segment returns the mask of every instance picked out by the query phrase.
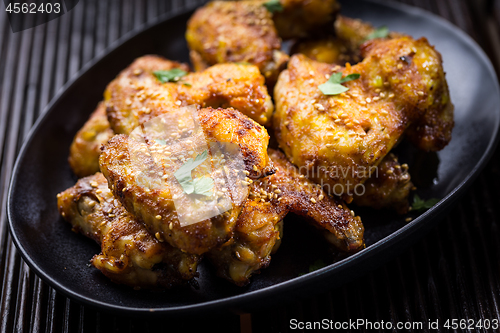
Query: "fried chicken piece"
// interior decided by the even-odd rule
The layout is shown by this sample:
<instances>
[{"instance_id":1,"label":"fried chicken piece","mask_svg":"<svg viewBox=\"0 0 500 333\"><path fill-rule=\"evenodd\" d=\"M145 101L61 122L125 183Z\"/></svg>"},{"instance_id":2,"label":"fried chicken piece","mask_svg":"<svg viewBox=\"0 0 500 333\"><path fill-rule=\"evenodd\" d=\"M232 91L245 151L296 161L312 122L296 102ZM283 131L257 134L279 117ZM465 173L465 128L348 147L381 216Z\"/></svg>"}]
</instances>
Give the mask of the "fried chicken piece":
<instances>
[{"instance_id":1,"label":"fried chicken piece","mask_svg":"<svg viewBox=\"0 0 500 333\"><path fill-rule=\"evenodd\" d=\"M68 161L73 172L79 177L91 175L99 171L99 165L98 160L101 145L105 144L114 134L110 127L107 119L105 107L103 103L99 103L97 109L93 112L88 120L75 136L70 148L70 153Z\"/></svg>"},{"instance_id":2,"label":"fried chicken piece","mask_svg":"<svg viewBox=\"0 0 500 333\"><path fill-rule=\"evenodd\" d=\"M351 212L340 200L331 197L316 185L300 174L295 166L291 164L281 152L269 148L269 155L276 168L276 174L257 180L251 185L250 194L237 221L233 238L219 248L214 249L207 253L208 257L216 267L219 275L240 286L248 283L251 274L269 265L271 259L270 255L276 251L279 246L282 235L282 220L290 212L303 216L315 227L324 231L326 239L342 251L355 252L363 248L364 244L363 238L364 228L359 217L352 216Z\"/></svg>"},{"instance_id":3,"label":"fried chicken piece","mask_svg":"<svg viewBox=\"0 0 500 333\"><path fill-rule=\"evenodd\" d=\"M108 117L112 128L116 133L127 134L141 124L158 115L180 107L193 104L203 107L233 107L260 123L265 125L269 123L274 108L269 95L262 76L256 67L248 64L222 64L212 67L201 73L192 73L180 78L179 83L171 82L161 83L154 75L155 71L177 68L187 71L187 66L167 60L161 57L151 55L138 58L114 80L108 86L105 93Z\"/></svg>"},{"instance_id":4,"label":"fried chicken piece","mask_svg":"<svg viewBox=\"0 0 500 333\"><path fill-rule=\"evenodd\" d=\"M183 78L184 84L178 86L178 98L182 101L182 105L189 105L194 104L202 107L225 108L234 108L262 125L270 125L274 108L263 77L256 66L242 63L236 64L232 63L215 65L199 73L192 73Z\"/></svg>"},{"instance_id":5,"label":"fried chicken piece","mask_svg":"<svg viewBox=\"0 0 500 333\"><path fill-rule=\"evenodd\" d=\"M364 184L364 194L354 196L354 203L360 206L365 206L377 209L390 209L394 210L399 214L406 214L409 210L409 203L408 199L410 191L413 186L410 175L408 171L408 165L404 164L400 165L397 156L389 152L378 166L376 171Z\"/></svg>"},{"instance_id":6,"label":"fried chicken piece","mask_svg":"<svg viewBox=\"0 0 500 333\"><path fill-rule=\"evenodd\" d=\"M447 91L440 90L440 94L436 94L436 87L446 86L445 78L439 75L442 71L441 56L424 38L417 40L407 37L402 37L397 39L374 39L363 44L362 53L364 60L355 66L348 65L343 71L343 76L356 73L361 74L359 79L343 83L350 90L346 93L333 96L324 95L318 87L325 82L332 73L343 69L338 66L316 62L302 55L296 55L291 58L287 70L281 73L275 89L276 111L274 117L274 128L280 146L291 161L311 175L311 179L322 185L327 184L332 187L338 186L347 200L351 197L353 188L370 177L370 173L401 138L408 126L417 121L431 108L449 108L450 101Z\"/></svg>"},{"instance_id":7,"label":"fried chicken piece","mask_svg":"<svg viewBox=\"0 0 500 333\"><path fill-rule=\"evenodd\" d=\"M112 129L118 134L128 134L141 124L140 119L147 118L153 116L177 107L176 103L178 95L177 92L177 83L171 84L163 84L154 76L153 72L163 70L170 70L174 68L178 68L185 71L190 70L186 65L168 60L158 56L148 55L137 59L128 67L124 70L108 85L104 94L105 103L107 108L107 115Z\"/></svg>"},{"instance_id":8,"label":"fried chicken piece","mask_svg":"<svg viewBox=\"0 0 500 333\"><path fill-rule=\"evenodd\" d=\"M196 11L187 23L186 38L190 51L190 57L196 71L201 71L212 65L231 62L246 62L257 66L264 75L268 83L275 82L279 72L283 70L289 57L281 51L281 40L278 36L272 20L272 15L263 5L264 1L212 1Z\"/></svg>"},{"instance_id":9,"label":"fried chicken piece","mask_svg":"<svg viewBox=\"0 0 500 333\"><path fill-rule=\"evenodd\" d=\"M184 283L197 275L196 270L200 257L195 255L186 254L164 242L160 242L147 231L144 226L130 215L108 189L108 184L101 172L91 176L80 179L75 185L58 195L58 208L63 218L72 224L74 230L94 240L101 245L102 252L92 258L91 263L112 281L136 288L167 288Z\"/></svg>"},{"instance_id":10,"label":"fried chicken piece","mask_svg":"<svg viewBox=\"0 0 500 333\"><path fill-rule=\"evenodd\" d=\"M453 113L454 109L453 105L450 101L449 91L442 64L441 55L433 49L429 49L426 56L418 56L414 57L416 51L413 51L406 55L402 56L409 65L413 61L417 62L415 68L421 68L428 67L424 74L421 72L426 79L426 97L425 101L420 103L418 107L423 111L423 116L414 122L407 130L406 135L410 140L414 144L420 149L426 151L438 151L444 148L448 144L451 139L451 135L454 124ZM354 54L358 52L368 36L375 31L374 27L368 23L355 19L339 16L335 24L336 35L347 44ZM406 35L396 32L389 32L388 36L384 39L392 39L411 38ZM364 47L363 53L369 52L370 46Z\"/></svg>"},{"instance_id":11,"label":"fried chicken piece","mask_svg":"<svg viewBox=\"0 0 500 333\"><path fill-rule=\"evenodd\" d=\"M313 36L317 36L323 34L327 34L333 30L333 23L341 6L334 0L279 0L284 10L274 12L273 17L279 36L284 39L301 38Z\"/></svg>"},{"instance_id":12,"label":"fried chicken piece","mask_svg":"<svg viewBox=\"0 0 500 333\"><path fill-rule=\"evenodd\" d=\"M203 137L196 137L181 141L174 146L159 146L155 141L145 138L141 141L122 135L114 136L104 148L100 156L100 167L115 195L130 212L144 223L151 232L172 245L189 253L201 254L225 242L230 238L242 206L232 202L232 208L223 213L197 223L185 226L181 226L175 207L172 187L165 183L167 179L160 177L179 168L178 162L186 157L180 156L171 161L169 157L172 152L186 152L196 150L198 142L225 143L233 143L241 152L244 168L250 178L258 178L275 173L267 154L268 134L264 128L234 109L217 109L205 108L197 111L200 126L203 130ZM212 170L211 178L216 180Z\"/></svg>"}]
</instances>

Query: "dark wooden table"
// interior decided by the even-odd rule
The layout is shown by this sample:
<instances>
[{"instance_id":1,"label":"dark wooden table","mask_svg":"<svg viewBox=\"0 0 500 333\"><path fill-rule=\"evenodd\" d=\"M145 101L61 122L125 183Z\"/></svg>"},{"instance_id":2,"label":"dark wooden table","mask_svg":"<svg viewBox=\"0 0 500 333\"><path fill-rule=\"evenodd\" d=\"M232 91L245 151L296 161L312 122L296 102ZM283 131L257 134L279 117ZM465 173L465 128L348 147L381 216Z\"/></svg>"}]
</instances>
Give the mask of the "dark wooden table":
<instances>
[{"instance_id":1,"label":"dark wooden table","mask_svg":"<svg viewBox=\"0 0 500 333\"><path fill-rule=\"evenodd\" d=\"M0 332L24 331L35 332L161 332L200 331L284 332L289 330L290 320L313 321L326 318L341 322L361 318L372 321L406 322L455 319L500 319L500 236L499 232L500 200L500 155L498 151L467 194L445 220L423 239L392 261L369 274L349 283L295 302L274 308L266 308L264 303L261 311L240 316L232 313L214 316L199 315L195 318L171 320L122 317L99 312L71 301L42 282L20 258L11 240L7 227L6 208L7 190L16 156L23 141L34 122L54 95L81 67L100 54L121 36L171 10L199 5L203 1L159 0L82 0L71 12L46 24L17 33L12 33L2 4L0 14L0 245L1 320ZM498 72L500 68L500 2L469 0L400 0L405 3L426 9L447 19L470 35L487 53ZM487 331L482 328L469 331Z\"/></svg>"}]
</instances>

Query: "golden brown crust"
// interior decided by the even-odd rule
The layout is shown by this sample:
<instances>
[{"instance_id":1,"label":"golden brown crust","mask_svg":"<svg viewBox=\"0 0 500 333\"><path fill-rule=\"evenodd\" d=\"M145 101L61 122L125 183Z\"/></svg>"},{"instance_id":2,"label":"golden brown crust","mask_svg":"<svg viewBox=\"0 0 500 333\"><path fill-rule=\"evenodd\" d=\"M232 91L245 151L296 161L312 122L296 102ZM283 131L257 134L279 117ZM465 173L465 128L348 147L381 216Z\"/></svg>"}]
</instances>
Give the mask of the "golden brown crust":
<instances>
[{"instance_id":1,"label":"golden brown crust","mask_svg":"<svg viewBox=\"0 0 500 333\"><path fill-rule=\"evenodd\" d=\"M438 151L444 148L448 144L451 139L452 130L454 125L453 115L454 107L450 100L449 91L442 64L441 56L424 38L417 41L417 43L426 44L425 52L419 52L416 57L412 54L407 56L407 60L417 62L417 68L421 68L426 67L426 71L419 71L425 79L426 89L426 101L418 105L422 110L423 115L410 126L406 134L410 141L420 149L427 151ZM339 16L335 23L336 35L351 49L353 54L360 53L360 46L363 53L371 47L362 46L369 34L375 31L375 28L369 24L360 20ZM386 39L397 39L409 36L396 32L390 32Z\"/></svg>"},{"instance_id":2,"label":"golden brown crust","mask_svg":"<svg viewBox=\"0 0 500 333\"><path fill-rule=\"evenodd\" d=\"M279 144L293 163L304 169L316 183L334 185L341 184L344 190L361 183L368 179L372 170L392 148L397 143L408 126L421 118L436 98L437 106L446 98L434 96L434 87L441 84L442 77L434 75L442 70L441 58L425 38L414 40L408 36L395 39L377 39L364 43L362 49L363 61L355 66L348 66L344 69L311 60L302 55L296 55L291 58L288 69L281 74L275 90L276 112L274 116L274 127ZM325 96L318 88L332 72L343 71L343 76L354 73L361 74L360 79L344 83L349 89L348 93L332 96Z\"/></svg>"},{"instance_id":3,"label":"golden brown crust","mask_svg":"<svg viewBox=\"0 0 500 333\"><path fill-rule=\"evenodd\" d=\"M100 152L101 145L105 144L114 134L110 127L106 114L106 110L104 104L101 102L81 129L79 130L74 138L70 148L70 153L68 161L73 172L79 177L91 175L99 171L99 166L98 159Z\"/></svg>"},{"instance_id":4,"label":"golden brown crust","mask_svg":"<svg viewBox=\"0 0 500 333\"><path fill-rule=\"evenodd\" d=\"M280 51L281 43L273 23L271 13L262 5L263 1L212 1L203 7L199 8L189 20L186 33L186 39L191 52L191 59L197 71L202 70L208 66L220 63L235 62L246 62L256 65L269 82L274 82L289 58Z\"/></svg>"},{"instance_id":5,"label":"golden brown crust","mask_svg":"<svg viewBox=\"0 0 500 333\"><path fill-rule=\"evenodd\" d=\"M80 179L77 184L58 195L58 207L61 214L66 220L72 224L74 231L79 232L94 240L101 245L102 252L91 260L92 264L113 281L133 287L158 288L166 288L183 283L197 275L196 270L200 257L186 254L166 243L161 243L146 230L143 225L133 218L113 196L103 175L98 173L92 176Z\"/></svg>"},{"instance_id":6,"label":"golden brown crust","mask_svg":"<svg viewBox=\"0 0 500 333\"><path fill-rule=\"evenodd\" d=\"M274 110L274 106L265 84L264 77L260 74L259 69L255 66L241 63L237 64L228 63L215 65L199 73L191 73L182 79L186 84L178 85L179 100L181 100L183 105L200 105L201 107L226 108L232 107L254 120L263 125L270 125L271 117Z\"/></svg>"},{"instance_id":7,"label":"golden brown crust","mask_svg":"<svg viewBox=\"0 0 500 333\"><path fill-rule=\"evenodd\" d=\"M383 159L375 173L364 183L364 193L360 196L354 195L354 203L360 206L365 206L377 209L390 209L394 210L399 214L406 214L409 209L409 203L408 199L410 191L413 187L407 164L400 165L397 158L394 154L390 153Z\"/></svg>"},{"instance_id":8,"label":"golden brown crust","mask_svg":"<svg viewBox=\"0 0 500 333\"><path fill-rule=\"evenodd\" d=\"M177 84L163 84L154 76L153 72L161 70L169 70L175 68L179 68L185 71L189 70L187 65L168 60L158 56L150 55L138 58L128 67L119 74L116 79L109 84L104 94L108 118L112 129L119 134L127 134L144 122L155 116L177 107L175 103L177 100Z\"/></svg>"}]
</instances>

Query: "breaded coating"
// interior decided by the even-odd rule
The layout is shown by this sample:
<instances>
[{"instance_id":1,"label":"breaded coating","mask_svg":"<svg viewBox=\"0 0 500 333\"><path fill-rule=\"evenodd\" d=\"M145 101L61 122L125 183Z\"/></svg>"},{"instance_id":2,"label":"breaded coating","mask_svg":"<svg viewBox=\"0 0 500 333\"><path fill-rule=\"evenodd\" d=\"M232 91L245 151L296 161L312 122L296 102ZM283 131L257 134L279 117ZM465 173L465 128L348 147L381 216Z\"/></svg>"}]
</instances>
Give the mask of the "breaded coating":
<instances>
[{"instance_id":1,"label":"breaded coating","mask_svg":"<svg viewBox=\"0 0 500 333\"><path fill-rule=\"evenodd\" d=\"M279 72L283 69L288 59L287 55L280 51L281 47L281 40L278 36L272 20L272 15L263 5L263 1L212 1L197 10L187 23L186 38L190 51L191 60L194 65L195 70L200 71L205 69L209 66L220 63L237 62L247 62L257 66L269 82L275 82Z\"/></svg>"},{"instance_id":2,"label":"breaded coating","mask_svg":"<svg viewBox=\"0 0 500 333\"><path fill-rule=\"evenodd\" d=\"M378 166L378 170L364 184L365 191L362 196L355 195L353 202L359 206L365 206L377 209L390 209L394 210L399 214L406 214L409 210L409 203L408 198L413 185L411 181L411 177L408 171L408 165L399 163L396 155L389 153Z\"/></svg>"},{"instance_id":3,"label":"breaded coating","mask_svg":"<svg viewBox=\"0 0 500 333\"><path fill-rule=\"evenodd\" d=\"M286 39L310 37L327 34L333 30L333 24L340 7L336 0L279 0L284 10L280 12L276 11L273 15L274 23L280 37Z\"/></svg>"},{"instance_id":4,"label":"breaded coating","mask_svg":"<svg viewBox=\"0 0 500 333\"><path fill-rule=\"evenodd\" d=\"M108 184L101 172L91 176L80 179L76 185L57 195L60 214L73 225L73 230L95 240L101 247L102 252L92 258L91 263L105 275L114 282L127 285L136 288L167 288L184 283L197 275L196 270L200 257L184 253L164 242L160 242L148 232L144 226L130 215L108 189Z\"/></svg>"},{"instance_id":5,"label":"breaded coating","mask_svg":"<svg viewBox=\"0 0 500 333\"><path fill-rule=\"evenodd\" d=\"M138 58L114 80L107 87L105 94L108 116L111 126L116 133L123 134L128 134L135 128L154 117L173 109L177 109L181 106L194 105L205 107L233 107L261 124L268 125L274 108L264 82L264 78L256 67L248 64L223 64L212 67L201 73L191 73L183 77L177 82L170 82L162 83L154 75L155 71L177 68L187 71L187 67L178 63L170 61L158 56L149 56Z\"/></svg>"},{"instance_id":6,"label":"breaded coating","mask_svg":"<svg viewBox=\"0 0 500 333\"><path fill-rule=\"evenodd\" d=\"M158 177L159 186L152 186L139 180L143 179L143 175L162 175L173 166L154 157L150 152L168 157L170 153L163 150L171 148L175 151L186 151L190 149L180 146L174 149L168 146L158 147L154 141L142 143L123 135L117 135L110 140L103 150L100 156L100 167L116 197L120 200L127 210L143 222L153 234L158 234L159 239L164 239L172 245L189 253L201 254L225 242L231 237L235 222L241 210L240 205L233 204L231 209L215 217L193 224L182 227L178 219L170 187L165 184L166 179ZM208 142L227 142L235 144L240 148L245 168L250 178L259 178L275 172L269 160L267 153L268 135L265 129L236 110L230 109L217 109L205 108L197 111L200 124Z\"/></svg>"},{"instance_id":7,"label":"breaded coating","mask_svg":"<svg viewBox=\"0 0 500 333\"><path fill-rule=\"evenodd\" d=\"M432 48L427 50L426 54L420 53L415 56L416 50L405 56L405 62L410 62L415 61L417 68L427 67L425 73L420 72L426 77L425 84L427 84L426 91L426 98L425 102L419 104L419 108L423 110L423 115L410 126L406 134L410 141L420 149L426 151L438 151L444 148L450 142L454 121L453 117L454 107L450 100L449 90L442 65L441 55ZM360 47L371 33L376 29L368 23L355 19L339 16L335 24L336 35L351 49L353 54L360 52ZM396 32L389 32L387 39L397 39L407 37L406 35ZM370 46L362 47L362 53L369 52ZM359 54L364 58L364 54Z\"/></svg>"},{"instance_id":8,"label":"breaded coating","mask_svg":"<svg viewBox=\"0 0 500 333\"><path fill-rule=\"evenodd\" d=\"M234 108L262 125L270 125L274 108L271 98L265 85L265 80L256 66L243 63L234 64L229 63L215 65L199 73L192 73L183 78L184 84L178 85L178 98L182 101L182 105L200 105L201 107L226 108Z\"/></svg>"},{"instance_id":9,"label":"breaded coating","mask_svg":"<svg viewBox=\"0 0 500 333\"><path fill-rule=\"evenodd\" d=\"M359 217L353 215L349 209L340 200L331 197L316 185L300 174L295 166L290 163L280 151L269 149L269 155L277 170L274 175L255 181L251 186L250 195L245 203L236 225L233 238L219 248L214 249L207 253L208 257L216 267L219 275L240 286L248 283L251 274L270 265L271 255L278 249L282 236L282 220L290 212L303 216L315 227L324 231L325 238L342 251L355 252L363 248L364 244L363 236L364 228Z\"/></svg>"},{"instance_id":10,"label":"breaded coating","mask_svg":"<svg viewBox=\"0 0 500 333\"><path fill-rule=\"evenodd\" d=\"M106 114L106 109L103 102L101 102L85 124L77 133L71 145L68 161L73 172L79 177L91 175L99 171L99 166L98 159L100 152L101 145L105 144L114 134L113 130L111 130Z\"/></svg>"},{"instance_id":11,"label":"breaded coating","mask_svg":"<svg viewBox=\"0 0 500 333\"><path fill-rule=\"evenodd\" d=\"M327 184L332 187L339 184L345 198L351 197L353 187L369 178L374 168L401 138L405 130L423 116L428 109L435 108L450 107L449 95L441 89L441 94L435 94L436 87L446 85L438 74L442 72L441 56L424 38L417 40L407 37L402 37L397 39L375 39L363 44L362 53L364 60L358 64L344 68L314 61L302 55L296 55L291 58L287 70L281 73L275 89L276 111L274 115L274 129L280 146L292 162L300 168L304 168L314 181L322 185ZM331 74L342 70L343 77L356 72L361 78L342 84L350 90L338 95L324 95L318 87L327 81Z\"/></svg>"}]
</instances>

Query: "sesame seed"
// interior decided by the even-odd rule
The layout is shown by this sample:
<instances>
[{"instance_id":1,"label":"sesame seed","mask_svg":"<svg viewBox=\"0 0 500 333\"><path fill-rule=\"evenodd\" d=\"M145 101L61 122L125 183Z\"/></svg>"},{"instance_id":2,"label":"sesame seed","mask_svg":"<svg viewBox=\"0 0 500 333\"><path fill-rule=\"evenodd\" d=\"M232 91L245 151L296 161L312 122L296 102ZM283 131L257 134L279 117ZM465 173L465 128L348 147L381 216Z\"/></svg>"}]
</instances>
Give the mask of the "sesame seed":
<instances>
[{"instance_id":1,"label":"sesame seed","mask_svg":"<svg viewBox=\"0 0 500 333\"><path fill-rule=\"evenodd\" d=\"M256 165L253 165L253 169L254 171L258 171L258 169Z\"/></svg>"},{"instance_id":2,"label":"sesame seed","mask_svg":"<svg viewBox=\"0 0 500 333\"><path fill-rule=\"evenodd\" d=\"M315 199L311 197L310 200L312 203L316 203L316 200Z\"/></svg>"},{"instance_id":3,"label":"sesame seed","mask_svg":"<svg viewBox=\"0 0 500 333\"><path fill-rule=\"evenodd\" d=\"M169 230L172 230L173 228L173 222L170 222L169 225Z\"/></svg>"},{"instance_id":4,"label":"sesame seed","mask_svg":"<svg viewBox=\"0 0 500 333\"><path fill-rule=\"evenodd\" d=\"M380 97L384 98L386 95L384 92L381 92L380 95Z\"/></svg>"},{"instance_id":5,"label":"sesame seed","mask_svg":"<svg viewBox=\"0 0 500 333\"><path fill-rule=\"evenodd\" d=\"M158 241L162 242L161 236L159 232L157 232L156 231L155 236Z\"/></svg>"},{"instance_id":6,"label":"sesame seed","mask_svg":"<svg viewBox=\"0 0 500 333\"><path fill-rule=\"evenodd\" d=\"M325 199L324 198L324 195L322 194L320 195L319 195L318 199L321 200Z\"/></svg>"},{"instance_id":7,"label":"sesame seed","mask_svg":"<svg viewBox=\"0 0 500 333\"><path fill-rule=\"evenodd\" d=\"M390 174L388 175L393 174L393 170L391 169L390 169L386 171L386 174Z\"/></svg>"},{"instance_id":8,"label":"sesame seed","mask_svg":"<svg viewBox=\"0 0 500 333\"><path fill-rule=\"evenodd\" d=\"M283 192L279 189L275 189L277 190L274 190L274 194L275 193L279 194Z\"/></svg>"},{"instance_id":9,"label":"sesame seed","mask_svg":"<svg viewBox=\"0 0 500 333\"><path fill-rule=\"evenodd\" d=\"M403 67L403 65L402 64L398 64L397 67L397 69L402 69Z\"/></svg>"},{"instance_id":10,"label":"sesame seed","mask_svg":"<svg viewBox=\"0 0 500 333\"><path fill-rule=\"evenodd\" d=\"M424 92L423 91L419 91L416 93L420 96L424 96Z\"/></svg>"},{"instance_id":11,"label":"sesame seed","mask_svg":"<svg viewBox=\"0 0 500 333\"><path fill-rule=\"evenodd\" d=\"M317 103L313 105L316 107L314 108L316 108L320 111L324 111L325 109L323 105L318 103Z\"/></svg>"},{"instance_id":12,"label":"sesame seed","mask_svg":"<svg viewBox=\"0 0 500 333\"><path fill-rule=\"evenodd\" d=\"M117 215L113 214L108 214L108 217L114 217Z\"/></svg>"},{"instance_id":13,"label":"sesame seed","mask_svg":"<svg viewBox=\"0 0 500 333\"><path fill-rule=\"evenodd\" d=\"M393 98L395 96L394 93L390 93L388 96L389 98Z\"/></svg>"},{"instance_id":14,"label":"sesame seed","mask_svg":"<svg viewBox=\"0 0 500 333\"><path fill-rule=\"evenodd\" d=\"M367 97L366 100L367 103L370 103L372 101L371 98Z\"/></svg>"},{"instance_id":15,"label":"sesame seed","mask_svg":"<svg viewBox=\"0 0 500 333\"><path fill-rule=\"evenodd\" d=\"M142 70L140 69L135 69L133 72L134 75L140 75L142 72Z\"/></svg>"},{"instance_id":16,"label":"sesame seed","mask_svg":"<svg viewBox=\"0 0 500 333\"><path fill-rule=\"evenodd\" d=\"M355 216L355 212L352 210L350 210L350 213L353 218Z\"/></svg>"},{"instance_id":17,"label":"sesame seed","mask_svg":"<svg viewBox=\"0 0 500 333\"><path fill-rule=\"evenodd\" d=\"M376 93L380 93L381 89L378 88L376 89L375 90Z\"/></svg>"},{"instance_id":18,"label":"sesame seed","mask_svg":"<svg viewBox=\"0 0 500 333\"><path fill-rule=\"evenodd\" d=\"M373 101L377 101L381 98L380 97L376 96L374 98L373 96Z\"/></svg>"},{"instance_id":19,"label":"sesame seed","mask_svg":"<svg viewBox=\"0 0 500 333\"><path fill-rule=\"evenodd\" d=\"M385 136L386 139L390 139L390 135L387 133Z\"/></svg>"},{"instance_id":20,"label":"sesame seed","mask_svg":"<svg viewBox=\"0 0 500 333\"><path fill-rule=\"evenodd\" d=\"M360 124L358 120L356 119L352 121L353 123L359 125Z\"/></svg>"},{"instance_id":21,"label":"sesame seed","mask_svg":"<svg viewBox=\"0 0 500 333\"><path fill-rule=\"evenodd\" d=\"M179 106L183 103L181 101L177 101L174 103L178 106Z\"/></svg>"},{"instance_id":22,"label":"sesame seed","mask_svg":"<svg viewBox=\"0 0 500 333\"><path fill-rule=\"evenodd\" d=\"M159 220L163 217L161 215L157 215L154 217L158 220Z\"/></svg>"},{"instance_id":23,"label":"sesame seed","mask_svg":"<svg viewBox=\"0 0 500 333\"><path fill-rule=\"evenodd\" d=\"M91 181L90 184L92 187L98 187L98 183L94 181Z\"/></svg>"},{"instance_id":24,"label":"sesame seed","mask_svg":"<svg viewBox=\"0 0 500 333\"><path fill-rule=\"evenodd\" d=\"M406 222L410 222L412 219L413 218L409 217L405 219Z\"/></svg>"},{"instance_id":25,"label":"sesame seed","mask_svg":"<svg viewBox=\"0 0 500 333\"><path fill-rule=\"evenodd\" d=\"M381 110L380 113L384 115L387 115L389 113L385 110Z\"/></svg>"},{"instance_id":26,"label":"sesame seed","mask_svg":"<svg viewBox=\"0 0 500 333\"><path fill-rule=\"evenodd\" d=\"M341 119L336 119L334 122L334 123L339 124L341 121Z\"/></svg>"},{"instance_id":27,"label":"sesame seed","mask_svg":"<svg viewBox=\"0 0 500 333\"><path fill-rule=\"evenodd\" d=\"M102 193L102 191L103 190L99 189L97 190L96 191L97 195L98 194Z\"/></svg>"}]
</instances>

